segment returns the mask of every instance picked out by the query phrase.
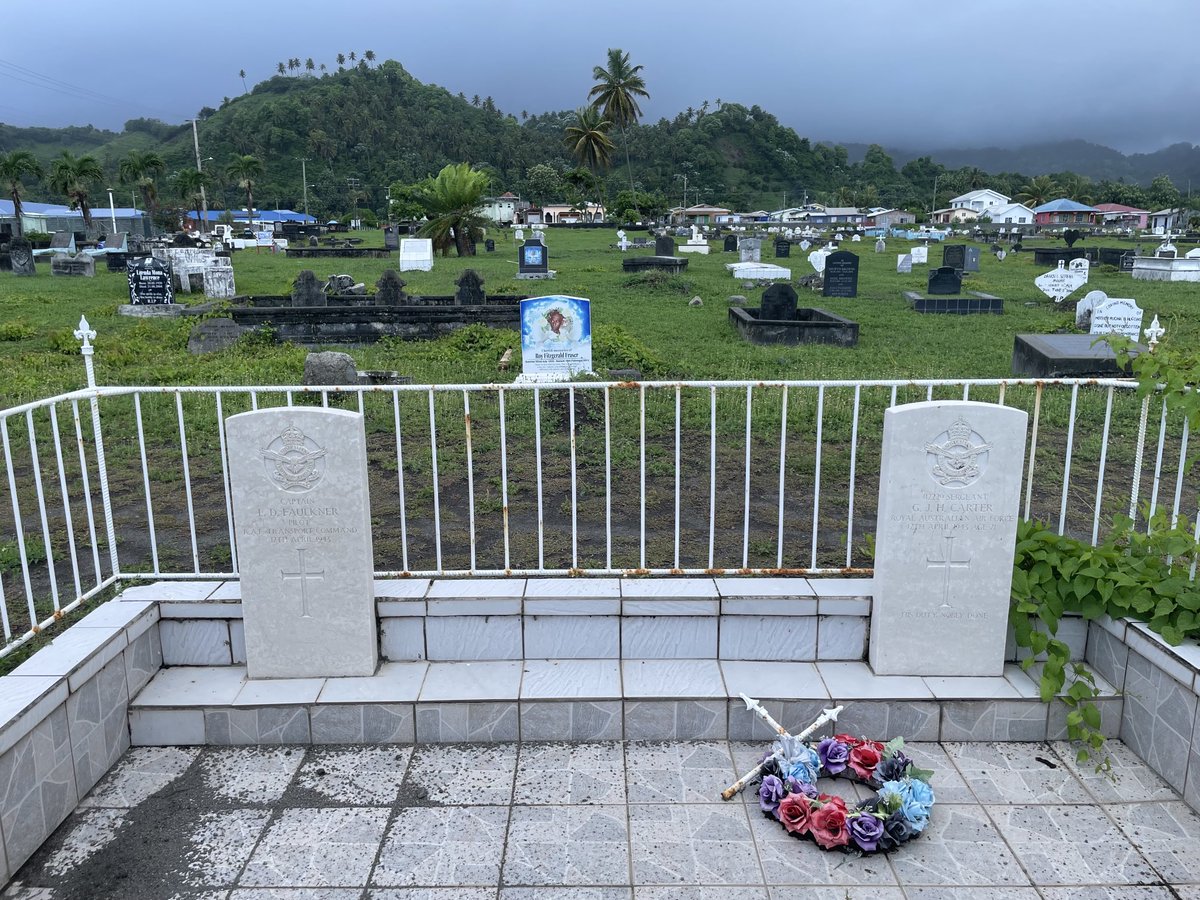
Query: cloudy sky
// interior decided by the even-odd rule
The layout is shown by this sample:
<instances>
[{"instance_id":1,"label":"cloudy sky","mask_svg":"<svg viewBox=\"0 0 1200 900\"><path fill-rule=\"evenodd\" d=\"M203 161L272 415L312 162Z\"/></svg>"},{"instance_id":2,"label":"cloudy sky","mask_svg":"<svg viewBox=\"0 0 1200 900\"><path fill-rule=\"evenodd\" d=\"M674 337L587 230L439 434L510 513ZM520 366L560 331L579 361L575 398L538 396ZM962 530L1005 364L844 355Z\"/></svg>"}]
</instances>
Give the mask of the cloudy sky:
<instances>
[{"instance_id":1,"label":"cloudy sky","mask_svg":"<svg viewBox=\"0 0 1200 900\"><path fill-rule=\"evenodd\" d=\"M468 95L491 95L503 111L572 109L582 102L608 47L620 47L641 65L652 98L642 105L646 118L668 117L708 99L760 105L804 136L825 140L876 142L906 148L1005 146L1076 137L1131 151L1149 151L1179 140L1200 143L1200 82L1195 69L1200 0L787 0L750 4L724 0L607 0L586 4L580 0L288 0L235 0L110 4L64 0L52 6L8 0L0 33L0 122L23 125L120 127L126 119L145 116L176 123L243 90L239 69L251 85L272 75L277 62L296 56L336 67L336 53L372 49L379 59L397 59L416 77Z\"/></svg>"}]
</instances>

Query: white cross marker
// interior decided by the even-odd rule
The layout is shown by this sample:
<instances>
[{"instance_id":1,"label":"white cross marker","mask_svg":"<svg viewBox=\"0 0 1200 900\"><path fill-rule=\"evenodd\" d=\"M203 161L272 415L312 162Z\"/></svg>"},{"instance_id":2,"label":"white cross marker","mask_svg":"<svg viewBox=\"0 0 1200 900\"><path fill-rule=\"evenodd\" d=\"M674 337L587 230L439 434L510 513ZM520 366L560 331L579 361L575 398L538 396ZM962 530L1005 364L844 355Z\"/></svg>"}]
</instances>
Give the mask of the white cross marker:
<instances>
[{"instance_id":1,"label":"white cross marker","mask_svg":"<svg viewBox=\"0 0 1200 900\"><path fill-rule=\"evenodd\" d=\"M324 570L311 572L307 570L304 556L305 548L297 548L299 562L298 571L291 573L281 571L281 577L285 582L289 580L299 580L302 600L302 617L307 618L311 617L308 610L307 581L311 580L324 581Z\"/></svg>"},{"instance_id":2,"label":"white cross marker","mask_svg":"<svg viewBox=\"0 0 1200 900\"><path fill-rule=\"evenodd\" d=\"M940 608L953 608L949 602L950 582L950 569L955 568L970 569L971 556L964 560L953 560L953 546L954 536L944 536L945 545L944 558L940 559L934 559L927 557L927 568L941 568L945 570L943 594L943 602Z\"/></svg>"}]
</instances>

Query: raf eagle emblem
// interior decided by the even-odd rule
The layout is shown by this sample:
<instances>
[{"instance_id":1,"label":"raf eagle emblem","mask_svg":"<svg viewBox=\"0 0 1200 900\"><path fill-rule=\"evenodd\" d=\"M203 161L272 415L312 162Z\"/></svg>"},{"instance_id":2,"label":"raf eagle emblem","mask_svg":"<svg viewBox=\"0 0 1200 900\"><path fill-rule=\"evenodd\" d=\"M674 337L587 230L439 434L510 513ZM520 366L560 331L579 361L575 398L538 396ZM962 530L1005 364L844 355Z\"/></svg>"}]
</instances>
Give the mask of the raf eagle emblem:
<instances>
[{"instance_id":1,"label":"raf eagle emblem","mask_svg":"<svg viewBox=\"0 0 1200 900\"><path fill-rule=\"evenodd\" d=\"M318 446L294 425L290 425L284 432L261 451L268 475L275 484L283 490L296 493L305 492L312 489L323 477L326 450Z\"/></svg>"},{"instance_id":2,"label":"raf eagle emblem","mask_svg":"<svg viewBox=\"0 0 1200 900\"><path fill-rule=\"evenodd\" d=\"M971 440L972 428L960 417L947 430L947 439L943 444L933 443L926 444L925 450L934 457L931 474L942 486L958 483L962 487L976 480L981 474L980 457L992 448L990 443L973 444Z\"/></svg>"}]
</instances>

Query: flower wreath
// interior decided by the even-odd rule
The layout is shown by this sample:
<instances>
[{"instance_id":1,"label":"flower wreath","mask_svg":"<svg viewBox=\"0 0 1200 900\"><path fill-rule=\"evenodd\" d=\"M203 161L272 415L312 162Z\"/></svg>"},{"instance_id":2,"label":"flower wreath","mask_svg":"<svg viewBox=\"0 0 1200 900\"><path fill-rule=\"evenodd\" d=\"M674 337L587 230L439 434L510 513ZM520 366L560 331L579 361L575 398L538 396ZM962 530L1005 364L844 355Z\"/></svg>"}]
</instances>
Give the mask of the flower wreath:
<instances>
[{"instance_id":1,"label":"flower wreath","mask_svg":"<svg viewBox=\"0 0 1200 900\"><path fill-rule=\"evenodd\" d=\"M927 826L935 798L929 783L933 771L919 769L903 752L904 738L896 738L885 744L843 734L821 740L814 749L809 743L791 736L781 736L763 762L758 790L759 803L764 814L779 821L788 832L798 837L809 837L824 849L867 854L891 851L919 834ZM820 777L847 778L875 789L875 795L849 808L843 798L819 792L815 784Z\"/></svg>"}]
</instances>

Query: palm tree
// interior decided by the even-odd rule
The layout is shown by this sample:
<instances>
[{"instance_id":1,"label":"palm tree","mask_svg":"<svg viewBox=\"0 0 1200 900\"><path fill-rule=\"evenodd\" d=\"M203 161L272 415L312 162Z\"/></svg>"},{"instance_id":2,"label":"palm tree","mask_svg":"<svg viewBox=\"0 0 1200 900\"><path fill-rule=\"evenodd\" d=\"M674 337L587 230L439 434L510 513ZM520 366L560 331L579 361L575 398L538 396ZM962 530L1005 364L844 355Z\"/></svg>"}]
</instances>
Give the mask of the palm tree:
<instances>
[{"instance_id":1,"label":"palm tree","mask_svg":"<svg viewBox=\"0 0 1200 900\"><path fill-rule=\"evenodd\" d=\"M40 178L43 173L42 166L29 150L15 150L7 154L0 154L0 180L5 184L13 203L16 222L16 232L19 237L23 234L21 192L24 189L20 179L25 176Z\"/></svg>"},{"instance_id":2,"label":"palm tree","mask_svg":"<svg viewBox=\"0 0 1200 900\"><path fill-rule=\"evenodd\" d=\"M339 72L345 64L346 58L343 53L338 53L336 59L339 66Z\"/></svg>"},{"instance_id":3,"label":"palm tree","mask_svg":"<svg viewBox=\"0 0 1200 900\"><path fill-rule=\"evenodd\" d=\"M472 106L479 107L481 103L481 99L477 93L472 99Z\"/></svg>"},{"instance_id":4,"label":"palm tree","mask_svg":"<svg viewBox=\"0 0 1200 900\"><path fill-rule=\"evenodd\" d=\"M641 114L638 98L649 98L644 79L640 75L643 65L631 66L629 54L612 47L608 51L608 67L594 66L593 77L597 82L588 93L588 97L604 116L621 130L635 211L641 217L636 200L637 194L629 154L627 125L636 124Z\"/></svg>"},{"instance_id":5,"label":"palm tree","mask_svg":"<svg viewBox=\"0 0 1200 900\"><path fill-rule=\"evenodd\" d=\"M307 74L311 77L313 72L315 69L315 63L312 57L306 59L305 64L304 64Z\"/></svg>"},{"instance_id":6,"label":"palm tree","mask_svg":"<svg viewBox=\"0 0 1200 900\"><path fill-rule=\"evenodd\" d=\"M205 189L211 184L211 177L205 172L191 168L183 170L176 175L174 180L177 192L180 198L191 203L198 216L201 208ZM200 221L200 232L204 234L206 222Z\"/></svg>"},{"instance_id":7,"label":"palm tree","mask_svg":"<svg viewBox=\"0 0 1200 900\"><path fill-rule=\"evenodd\" d=\"M1051 200L1060 193L1058 185L1052 177L1043 175L1034 177L1026 184L1021 187L1016 199L1021 202L1032 207L1039 206Z\"/></svg>"},{"instance_id":8,"label":"palm tree","mask_svg":"<svg viewBox=\"0 0 1200 900\"><path fill-rule=\"evenodd\" d=\"M611 151L616 148L608 135L613 123L603 116L599 110L591 106L585 106L576 110L574 123L564 129L564 142L580 164L595 172L601 171L611 166Z\"/></svg>"},{"instance_id":9,"label":"palm tree","mask_svg":"<svg viewBox=\"0 0 1200 900\"><path fill-rule=\"evenodd\" d=\"M277 70L280 75L286 75L286 70L285 63L279 62L277 65Z\"/></svg>"},{"instance_id":10,"label":"palm tree","mask_svg":"<svg viewBox=\"0 0 1200 900\"><path fill-rule=\"evenodd\" d=\"M355 51L351 50L348 55L349 62L353 62L356 60L356 56Z\"/></svg>"},{"instance_id":11,"label":"palm tree","mask_svg":"<svg viewBox=\"0 0 1200 900\"><path fill-rule=\"evenodd\" d=\"M248 87L246 83L246 72L244 68L239 70L239 77L243 80L244 90L245 93L248 93Z\"/></svg>"},{"instance_id":12,"label":"palm tree","mask_svg":"<svg viewBox=\"0 0 1200 900\"><path fill-rule=\"evenodd\" d=\"M136 184L142 194L149 216L153 221L157 203L157 189L155 178L166 170L166 165L160 155L152 151L142 151L134 150L120 161L118 169L119 178L123 183Z\"/></svg>"},{"instance_id":13,"label":"palm tree","mask_svg":"<svg viewBox=\"0 0 1200 900\"><path fill-rule=\"evenodd\" d=\"M1060 189L1063 195L1075 201L1089 206L1094 200L1092 195L1093 185L1088 177L1071 172L1060 175L1058 181Z\"/></svg>"},{"instance_id":14,"label":"palm tree","mask_svg":"<svg viewBox=\"0 0 1200 900\"><path fill-rule=\"evenodd\" d=\"M327 71L327 65L323 62L319 64L319 69L323 76Z\"/></svg>"},{"instance_id":15,"label":"palm tree","mask_svg":"<svg viewBox=\"0 0 1200 900\"><path fill-rule=\"evenodd\" d=\"M85 228L90 228L92 223L91 210L89 204L89 189L92 183L103 178L104 173L94 157L87 155L76 157L68 151L63 151L60 157L53 162L50 172L50 185L52 189L67 196L72 209L79 208L83 216Z\"/></svg>"},{"instance_id":16,"label":"palm tree","mask_svg":"<svg viewBox=\"0 0 1200 900\"><path fill-rule=\"evenodd\" d=\"M237 180L239 187L245 190L247 201L248 223L253 224L253 194L254 180L263 174L264 170L263 163L257 157L250 155L241 155L234 158L226 167L226 172L229 177Z\"/></svg>"},{"instance_id":17,"label":"palm tree","mask_svg":"<svg viewBox=\"0 0 1200 900\"><path fill-rule=\"evenodd\" d=\"M364 58L370 63L371 63L375 60L376 56L373 50L366 50L363 55Z\"/></svg>"},{"instance_id":18,"label":"palm tree","mask_svg":"<svg viewBox=\"0 0 1200 900\"><path fill-rule=\"evenodd\" d=\"M479 211L489 183L487 173L470 168L469 163L446 165L437 176L419 187L416 197L424 208L429 221L422 228L421 235L432 238L435 248L445 254L453 244L459 257L473 255L473 244L482 234L483 218Z\"/></svg>"}]
</instances>

